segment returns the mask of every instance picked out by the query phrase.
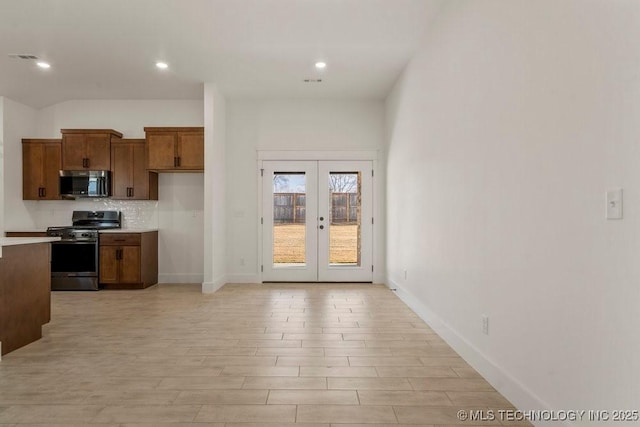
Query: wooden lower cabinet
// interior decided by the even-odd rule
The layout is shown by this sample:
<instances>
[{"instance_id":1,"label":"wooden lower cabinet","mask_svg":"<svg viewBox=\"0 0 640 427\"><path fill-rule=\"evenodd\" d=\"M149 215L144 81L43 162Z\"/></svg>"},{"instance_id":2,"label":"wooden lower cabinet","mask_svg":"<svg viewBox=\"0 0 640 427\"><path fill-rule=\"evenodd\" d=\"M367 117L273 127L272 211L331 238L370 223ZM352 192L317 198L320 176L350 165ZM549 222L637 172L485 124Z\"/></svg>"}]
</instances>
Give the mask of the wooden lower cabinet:
<instances>
[{"instance_id":1,"label":"wooden lower cabinet","mask_svg":"<svg viewBox=\"0 0 640 427\"><path fill-rule=\"evenodd\" d=\"M158 279L158 231L140 233L101 233L99 240L99 281L102 288L109 289L142 289L157 283Z\"/></svg>"}]
</instances>

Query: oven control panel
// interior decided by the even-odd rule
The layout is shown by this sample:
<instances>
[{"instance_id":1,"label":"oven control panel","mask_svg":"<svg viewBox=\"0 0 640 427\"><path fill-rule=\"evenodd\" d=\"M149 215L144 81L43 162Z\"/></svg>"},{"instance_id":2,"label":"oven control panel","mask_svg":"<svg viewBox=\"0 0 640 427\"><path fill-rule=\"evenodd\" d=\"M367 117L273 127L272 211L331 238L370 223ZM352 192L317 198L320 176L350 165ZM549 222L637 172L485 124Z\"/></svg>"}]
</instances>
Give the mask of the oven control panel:
<instances>
[{"instance_id":1,"label":"oven control panel","mask_svg":"<svg viewBox=\"0 0 640 427\"><path fill-rule=\"evenodd\" d=\"M48 236L56 237L60 237L62 241L97 241L98 237L98 231L94 230L82 230L70 228L64 229L51 229L46 232Z\"/></svg>"}]
</instances>

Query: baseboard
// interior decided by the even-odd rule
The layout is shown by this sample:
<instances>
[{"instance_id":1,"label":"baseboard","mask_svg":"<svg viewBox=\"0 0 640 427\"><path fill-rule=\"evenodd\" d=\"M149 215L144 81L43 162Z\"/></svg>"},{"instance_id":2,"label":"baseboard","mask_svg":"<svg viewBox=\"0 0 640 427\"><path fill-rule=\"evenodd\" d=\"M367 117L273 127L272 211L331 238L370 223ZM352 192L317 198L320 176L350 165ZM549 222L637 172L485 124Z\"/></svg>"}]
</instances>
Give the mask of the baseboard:
<instances>
[{"instance_id":1,"label":"baseboard","mask_svg":"<svg viewBox=\"0 0 640 427\"><path fill-rule=\"evenodd\" d=\"M202 282L202 293L214 293L227 283L226 276L223 276L211 282Z\"/></svg>"},{"instance_id":2,"label":"baseboard","mask_svg":"<svg viewBox=\"0 0 640 427\"><path fill-rule=\"evenodd\" d=\"M158 283L162 284L163 283L201 283L205 280L202 274L185 273L175 274L170 274L160 273L158 276Z\"/></svg>"},{"instance_id":3,"label":"baseboard","mask_svg":"<svg viewBox=\"0 0 640 427\"><path fill-rule=\"evenodd\" d=\"M395 290L397 296L423 320L464 359L490 383L493 387L505 397L517 408L523 411L550 411L550 405L543 401L493 362L476 347L467 340L425 304L408 291L391 279L387 279L388 287ZM534 425L538 427L546 426L571 425L566 423L553 422L535 422Z\"/></svg>"},{"instance_id":4,"label":"baseboard","mask_svg":"<svg viewBox=\"0 0 640 427\"><path fill-rule=\"evenodd\" d=\"M261 283L261 279L259 275L255 274L251 275L242 275L238 274L238 275L233 274L231 275L227 275L227 283L231 283L252 284Z\"/></svg>"}]
</instances>

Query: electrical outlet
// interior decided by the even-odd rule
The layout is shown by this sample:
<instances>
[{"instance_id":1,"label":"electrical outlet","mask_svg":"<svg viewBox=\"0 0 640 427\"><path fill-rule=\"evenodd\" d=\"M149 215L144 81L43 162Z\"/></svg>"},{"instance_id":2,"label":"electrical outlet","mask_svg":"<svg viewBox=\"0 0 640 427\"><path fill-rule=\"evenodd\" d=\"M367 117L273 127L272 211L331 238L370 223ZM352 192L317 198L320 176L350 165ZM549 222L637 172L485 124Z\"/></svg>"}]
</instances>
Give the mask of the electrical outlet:
<instances>
[{"instance_id":1,"label":"electrical outlet","mask_svg":"<svg viewBox=\"0 0 640 427\"><path fill-rule=\"evenodd\" d=\"M607 205L606 210L606 218L610 220L621 219L623 218L622 206L623 202L623 195L621 187L616 189L611 189L606 191L606 201Z\"/></svg>"},{"instance_id":2,"label":"electrical outlet","mask_svg":"<svg viewBox=\"0 0 640 427\"><path fill-rule=\"evenodd\" d=\"M239 262L240 266L244 266L245 264L245 260L242 256L239 260Z\"/></svg>"},{"instance_id":3,"label":"electrical outlet","mask_svg":"<svg viewBox=\"0 0 640 427\"><path fill-rule=\"evenodd\" d=\"M489 335L489 317L485 315L482 315L482 330L483 334L488 335Z\"/></svg>"},{"instance_id":4,"label":"electrical outlet","mask_svg":"<svg viewBox=\"0 0 640 427\"><path fill-rule=\"evenodd\" d=\"M407 280L407 270L404 270L404 280Z\"/></svg>"}]
</instances>

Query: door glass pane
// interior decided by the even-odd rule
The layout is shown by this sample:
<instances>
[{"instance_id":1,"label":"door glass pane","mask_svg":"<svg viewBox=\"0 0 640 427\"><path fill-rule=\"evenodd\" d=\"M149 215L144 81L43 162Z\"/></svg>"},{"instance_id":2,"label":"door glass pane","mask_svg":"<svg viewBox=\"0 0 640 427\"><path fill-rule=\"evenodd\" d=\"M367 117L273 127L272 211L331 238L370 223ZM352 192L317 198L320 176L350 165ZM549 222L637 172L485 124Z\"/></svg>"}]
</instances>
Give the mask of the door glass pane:
<instances>
[{"instance_id":1,"label":"door glass pane","mask_svg":"<svg viewBox=\"0 0 640 427\"><path fill-rule=\"evenodd\" d=\"M300 267L306 265L306 253L305 249L306 235L306 177L304 172L274 172L273 179L273 263L274 267Z\"/></svg>"},{"instance_id":2,"label":"door glass pane","mask_svg":"<svg viewBox=\"0 0 640 427\"><path fill-rule=\"evenodd\" d=\"M361 179L360 172L331 172L329 176L330 212L329 225L330 231L329 240L329 260L330 266L360 266L361 262Z\"/></svg>"}]
</instances>

